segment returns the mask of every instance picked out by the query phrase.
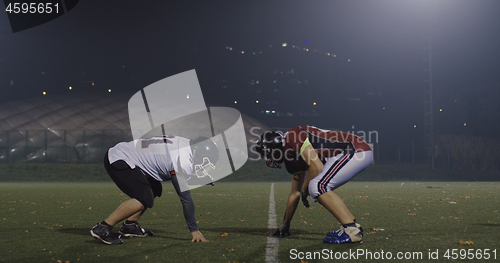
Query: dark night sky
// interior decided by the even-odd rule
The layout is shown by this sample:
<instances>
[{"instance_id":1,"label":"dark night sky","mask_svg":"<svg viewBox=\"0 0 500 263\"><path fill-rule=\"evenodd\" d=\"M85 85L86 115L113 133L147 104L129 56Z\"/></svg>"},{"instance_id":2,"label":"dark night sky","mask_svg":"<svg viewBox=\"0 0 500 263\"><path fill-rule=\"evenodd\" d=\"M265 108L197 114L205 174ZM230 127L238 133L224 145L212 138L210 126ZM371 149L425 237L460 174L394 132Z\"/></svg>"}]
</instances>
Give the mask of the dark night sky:
<instances>
[{"instance_id":1,"label":"dark night sky","mask_svg":"<svg viewBox=\"0 0 500 263\"><path fill-rule=\"evenodd\" d=\"M75 80L86 79L95 81L97 89L102 88L103 94L109 87L118 92L134 92L160 79L195 68L200 78L204 94L210 93L210 87L203 86L203 80L211 75L211 70L219 62L217 56L227 45L247 47L286 42L300 44L307 40L317 49L336 53L351 60L350 87L360 93L374 91L384 92L403 111L408 100L422 100L422 47L426 13L432 10L433 72L435 91L444 103L446 99L469 93L481 85L496 83L495 89L500 88L500 1L488 0L399 1L395 0L349 1L156 1L113 1L81 0L75 8L63 16L40 26L12 34L5 11L0 12L0 85L2 92L1 101L18 99L24 96L41 96L43 91L53 94L67 92L68 86L75 85ZM419 107L418 117L423 111Z\"/></svg>"}]
</instances>

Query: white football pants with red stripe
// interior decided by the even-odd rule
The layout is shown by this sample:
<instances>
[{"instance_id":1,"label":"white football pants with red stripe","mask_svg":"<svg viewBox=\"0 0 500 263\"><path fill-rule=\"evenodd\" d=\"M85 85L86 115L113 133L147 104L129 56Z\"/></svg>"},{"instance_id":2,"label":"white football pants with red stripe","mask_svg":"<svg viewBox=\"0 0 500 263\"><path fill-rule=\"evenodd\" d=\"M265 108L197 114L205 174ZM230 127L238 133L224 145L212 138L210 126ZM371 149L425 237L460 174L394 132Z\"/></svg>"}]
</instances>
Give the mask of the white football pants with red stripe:
<instances>
[{"instance_id":1,"label":"white football pants with red stripe","mask_svg":"<svg viewBox=\"0 0 500 263\"><path fill-rule=\"evenodd\" d=\"M347 182L360 172L371 164L373 157L373 151L364 151L350 154L339 154L334 157L329 159L323 166L323 170L314 178L309 182L309 195L314 202L317 202L317 197L331 190L333 190L341 186Z\"/></svg>"}]
</instances>

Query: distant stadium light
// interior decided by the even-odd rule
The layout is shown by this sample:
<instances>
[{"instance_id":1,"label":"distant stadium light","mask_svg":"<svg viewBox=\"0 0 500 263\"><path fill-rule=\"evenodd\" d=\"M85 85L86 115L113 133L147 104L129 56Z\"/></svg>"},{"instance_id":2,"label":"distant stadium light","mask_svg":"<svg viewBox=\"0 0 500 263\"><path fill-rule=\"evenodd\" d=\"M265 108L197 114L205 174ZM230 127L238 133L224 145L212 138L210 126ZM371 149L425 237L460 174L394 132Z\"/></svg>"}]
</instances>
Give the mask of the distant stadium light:
<instances>
[{"instance_id":1,"label":"distant stadium light","mask_svg":"<svg viewBox=\"0 0 500 263\"><path fill-rule=\"evenodd\" d=\"M282 44L282 47L286 47L287 45L286 41L285 43Z\"/></svg>"},{"instance_id":2,"label":"distant stadium light","mask_svg":"<svg viewBox=\"0 0 500 263\"><path fill-rule=\"evenodd\" d=\"M72 90L72 86L69 86L69 90Z\"/></svg>"},{"instance_id":3,"label":"distant stadium light","mask_svg":"<svg viewBox=\"0 0 500 263\"><path fill-rule=\"evenodd\" d=\"M111 89L108 89L108 93L112 92L111 91Z\"/></svg>"},{"instance_id":4,"label":"distant stadium light","mask_svg":"<svg viewBox=\"0 0 500 263\"><path fill-rule=\"evenodd\" d=\"M45 95L46 95L46 94L45 90L42 94Z\"/></svg>"},{"instance_id":5,"label":"distant stadium light","mask_svg":"<svg viewBox=\"0 0 500 263\"><path fill-rule=\"evenodd\" d=\"M259 102L259 100L256 100L257 105Z\"/></svg>"},{"instance_id":6,"label":"distant stadium light","mask_svg":"<svg viewBox=\"0 0 500 263\"><path fill-rule=\"evenodd\" d=\"M186 97L188 100L190 98L188 93Z\"/></svg>"}]
</instances>

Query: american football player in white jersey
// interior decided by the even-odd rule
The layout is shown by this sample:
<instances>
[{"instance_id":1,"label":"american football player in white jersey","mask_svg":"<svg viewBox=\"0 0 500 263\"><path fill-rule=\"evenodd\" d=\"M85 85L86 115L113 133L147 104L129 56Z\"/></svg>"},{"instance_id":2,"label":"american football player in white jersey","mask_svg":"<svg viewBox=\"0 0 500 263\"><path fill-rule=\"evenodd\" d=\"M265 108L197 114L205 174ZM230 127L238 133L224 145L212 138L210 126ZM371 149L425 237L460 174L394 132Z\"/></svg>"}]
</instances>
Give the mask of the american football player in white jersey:
<instances>
[{"instance_id":1,"label":"american football player in white jersey","mask_svg":"<svg viewBox=\"0 0 500 263\"><path fill-rule=\"evenodd\" d=\"M147 231L140 227L137 221L147 209L153 207L155 197L160 197L162 193L161 181L171 181L182 203L184 215L188 228L192 236L192 242L208 242L198 229L195 214L195 206L188 185L193 184L213 184L213 179L210 175L210 169L215 169L215 164L220 156L216 143L210 139L202 137L194 140L176 136L161 136L144 139L139 139L128 142L122 142L109 149L104 158L104 163L106 170L119 189L132 198L122 203L115 211L104 220L93 227L90 232L92 236L106 244L119 244L123 243L121 236L130 237L144 237L153 235L152 231ZM112 226L125 219L118 233L112 233Z\"/></svg>"}]
</instances>

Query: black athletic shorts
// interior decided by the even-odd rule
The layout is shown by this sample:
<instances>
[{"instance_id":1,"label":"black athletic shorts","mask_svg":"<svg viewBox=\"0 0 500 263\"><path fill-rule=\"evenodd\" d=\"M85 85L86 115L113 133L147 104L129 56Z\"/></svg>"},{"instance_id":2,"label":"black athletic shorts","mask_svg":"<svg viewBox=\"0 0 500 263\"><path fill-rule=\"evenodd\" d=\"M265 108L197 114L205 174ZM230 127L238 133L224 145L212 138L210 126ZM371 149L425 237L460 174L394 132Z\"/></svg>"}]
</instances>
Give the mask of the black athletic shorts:
<instances>
[{"instance_id":1,"label":"black athletic shorts","mask_svg":"<svg viewBox=\"0 0 500 263\"><path fill-rule=\"evenodd\" d=\"M140 168L138 167L131 169L125 161L121 160L116 161L111 165L109 161L108 154L107 152L104 159L104 165L106 170L111 178L121 191L128 195L129 197L134 198L141 202L146 208L152 208L153 206L155 197L160 197L162 193L162 187L161 183L150 176L142 172Z\"/></svg>"}]
</instances>

